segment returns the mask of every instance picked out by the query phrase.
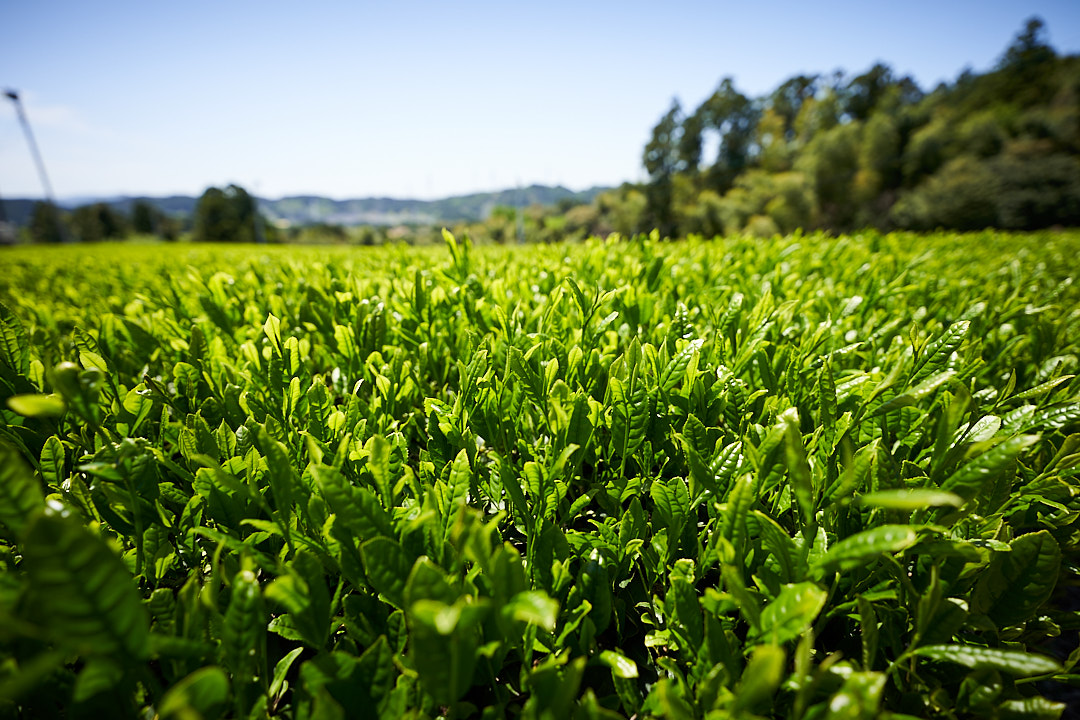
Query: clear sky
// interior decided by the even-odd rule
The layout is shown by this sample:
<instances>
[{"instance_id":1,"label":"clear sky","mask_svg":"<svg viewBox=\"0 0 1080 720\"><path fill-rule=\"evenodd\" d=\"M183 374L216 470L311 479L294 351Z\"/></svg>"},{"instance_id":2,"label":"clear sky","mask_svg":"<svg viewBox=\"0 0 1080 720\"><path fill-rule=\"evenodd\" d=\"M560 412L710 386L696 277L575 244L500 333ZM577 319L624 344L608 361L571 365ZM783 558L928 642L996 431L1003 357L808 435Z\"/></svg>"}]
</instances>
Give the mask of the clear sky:
<instances>
[{"instance_id":1,"label":"clear sky","mask_svg":"<svg viewBox=\"0 0 1080 720\"><path fill-rule=\"evenodd\" d=\"M676 96L692 110L728 75L746 95L761 96L795 73L861 72L880 59L928 89L968 68L988 70L1032 14L1046 21L1051 44L1061 53L1080 53L1080 0L940 0L812 2L632 2L320 2L75 2L0 0L0 87L20 91L57 196L200 194L207 186L235 182L264 197L311 193L341 198L375 195L428 198L535 183L562 184L575 189L642 179L641 152L652 128ZM0 196L40 197L41 187L11 102L0 99Z\"/></svg>"}]
</instances>

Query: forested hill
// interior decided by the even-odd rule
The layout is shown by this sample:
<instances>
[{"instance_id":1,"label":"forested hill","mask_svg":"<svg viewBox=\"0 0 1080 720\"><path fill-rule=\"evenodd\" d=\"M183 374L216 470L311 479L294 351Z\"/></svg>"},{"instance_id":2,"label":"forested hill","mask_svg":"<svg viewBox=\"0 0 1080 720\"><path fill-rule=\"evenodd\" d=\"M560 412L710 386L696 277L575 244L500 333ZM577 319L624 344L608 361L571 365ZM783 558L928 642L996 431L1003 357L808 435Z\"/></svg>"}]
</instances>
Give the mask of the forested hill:
<instances>
[{"instance_id":1,"label":"forested hill","mask_svg":"<svg viewBox=\"0 0 1080 720\"><path fill-rule=\"evenodd\" d=\"M1080 223L1080 56L1059 56L1046 41L1043 22L1032 18L1004 52L994 69L981 75L969 72L926 93L910 77L898 77L889 66L880 63L859 75L793 76L765 97L751 98L738 91L731 79L723 79L715 93L694 110L685 112L677 100L655 127L642 157L650 179L644 188L625 187L609 203L610 212L620 212L620 200L629 208L645 208L633 226L658 227L667 235L751 232L760 235L819 227L839 231L868 226L911 229L995 227L1025 229Z\"/></svg>"},{"instance_id":2,"label":"forested hill","mask_svg":"<svg viewBox=\"0 0 1080 720\"><path fill-rule=\"evenodd\" d=\"M320 196L297 196L274 199L258 198L259 210L270 220L282 220L298 225L321 223L343 225L386 225L402 223L433 223L474 222L486 219L495 207L528 207L534 205L553 206L562 203L573 204L588 203L606 189L598 187L576 192L561 186L530 185L525 187L478 193L433 200L418 200L377 197L337 200ZM136 203L144 202L168 216L183 218L191 217L199 200L194 196L143 197L82 198L60 203L62 207L73 208L101 201L126 215L130 216ZM29 221L35 200L21 199L4 199L3 206L7 219L19 226L25 226Z\"/></svg>"},{"instance_id":3,"label":"forested hill","mask_svg":"<svg viewBox=\"0 0 1080 720\"><path fill-rule=\"evenodd\" d=\"M325 223L343 225L385 225L403 223L443 223L466 221L478 221L486 219L495 207L528 207L534 205L550 206L565 202L572 204L587 203L606 188L593 188L578 192L559 186L530 185L525 187L464 195L430 201L386 198L370 198L342 200L305 196L259 201L260 210L272 219L283 219L295 224Z\"/></svg>"}]
</instances>

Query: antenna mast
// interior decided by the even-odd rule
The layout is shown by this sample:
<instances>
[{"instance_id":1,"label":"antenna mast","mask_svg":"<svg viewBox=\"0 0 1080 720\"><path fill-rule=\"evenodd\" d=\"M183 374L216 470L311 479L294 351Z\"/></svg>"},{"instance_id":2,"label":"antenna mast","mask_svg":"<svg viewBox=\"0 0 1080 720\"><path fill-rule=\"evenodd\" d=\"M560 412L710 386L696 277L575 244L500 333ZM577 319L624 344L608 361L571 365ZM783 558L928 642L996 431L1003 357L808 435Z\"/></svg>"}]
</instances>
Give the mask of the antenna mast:
<instances>
[{"instance_id":1,"label":"antenna mast","mask_svg":"<svg viewBox=\"0 0 1080 720\"><path fill-rule=\"evenodd\" d=\"M12 89L7 89L4 93L13 103L27 139L28 144L35 161L44 190L46 200L55 207L55 199L42 157L38 147L18 92Z\"/></svg>"}]
</instances>

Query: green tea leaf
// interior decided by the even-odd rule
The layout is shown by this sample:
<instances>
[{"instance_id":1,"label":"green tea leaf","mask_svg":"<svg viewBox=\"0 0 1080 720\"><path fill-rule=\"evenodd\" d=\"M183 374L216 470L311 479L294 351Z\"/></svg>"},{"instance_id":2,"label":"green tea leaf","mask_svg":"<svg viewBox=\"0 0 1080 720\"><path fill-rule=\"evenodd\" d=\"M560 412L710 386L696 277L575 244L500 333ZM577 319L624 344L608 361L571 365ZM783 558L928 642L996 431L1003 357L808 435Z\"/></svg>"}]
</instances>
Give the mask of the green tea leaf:
<instances>
[{"instance_id":1,"label":"green tea leaf","mask_svg":"<svg viewBox=\"0 0 1080 720\"><path fill-rule=\"evenodd\" d=\"M272 349L277 355L281 356L283 352L283 348L280 329L281 321L271 313L267 315L263 328L264 334L269 341Z\"/></svg>"},{"instance_id":2,"label":"green tea leaf","mask_svg":"<svg viewBox=\"0 0 1080 720\"><path fill-rule=\"evenodd\" d=\"M828 572L860 566L877 557L901 551L914 545L918 538L916 530L910 526L902 525L882 525L856 534L843 539L830 547L823 556L816 561L813 568L819 577Z\"/></svg>"},{"instance_id":3,"label":"green tea leaf","mask_svg":"<svg viewBox=\"0 0 1080 720\"><path fill-rule=\"evenodd\" d=\"M56 395L32 394L24 394L22 395L13 395L7 399L7 405L17 413L26 417L61 417L67 409L63 399Z\"/></svg>"},{"instance_id":4,"label":"green tea leaf","mask_svg":"<svg viewBox=\"0 0 1080 720\"><path fill-rule=\"evenodd\" d=\"M784 443L786 459L791 481L791 487L799 508L804 526L810 525L813 521L815 500L812 473L799 429L799 418L797 412L791 410L782 416L785 427Z\"/></svg>"},{"instance_id":5,"label":"green tea leaf","mask_svg":"<svg viewBox=\"0 0 1080 720\"><path fill-rule=\"evenodd\" d=\"M423 685L438 702L451 703L463 696L471 685L478 658L479 634L476 625L481 618L481 608L477 606L469 607L463 599L453 605L447 605L437 600L420 600L411 609L409 615L410 656Z\"/></svg>"},{"instance_id":6,"label":"green tea leaf","mask_svg":"<svg viewBox=\"0 0 1080 720\"><path fill-rule=\"evenodd\" d=\"M1036 611L1048 601L1057 583L1062 554L1058 543L1046 529L1020 536L1009 543L1009 552L995 552L988 569L979 575L973 596L973 610L987 614L1000 627L1018 624L1033 617Z\"/></svg>"},{"instance_id":7,"label":"green tea leaf","mask_svg":"<svg viewBox=\"0 0 1080 720\"><path fill-rule=\"evenodd\" d=\"M683 634L692 648L700 646L704 638L704 620L694 585L694 562L684 558L677 560L669 576L668 604L672 611L669 622Z\"/></svg>"},{"instance_id":8,"label":"green tea leaf","mask_svg":"<svg viewBox=\"0 0 1080 720\"><path fill-rule=\"evenodd\" d=\"M870 416L877 416L898 408L911 406L933 393L939 387L945 384L958 374L953 370L948 370L935 374L924 380L915 387L885 403L879 406Z\"/></svg>"},{"instance_id":9,"label":"green tea leaf","mask_svg":"<svg viewBox=\"0 0 1080 720\"><path fill-rule=\"evenodd\" d=\"M59 487L64 479L64 470L66 459L66 452L62 442L55 436L50 436L43 445L40 458L42 478L49 487Z\"/></svg>"},{"instance_id":10,"label":"green tea leaf","mask_svg":"<svg viewBox=\"0 0 1080 720\"><path fill-rule=\"evenodd\" d=\"M369 452L368 466L372 474L377 490L388 506L393 503L392 479L390 468L390 458L391 446L389 441L382 435L372 435L366 446Z\"/></svg>"},{"instance_id":11,"label":"green tea leaf","mask_svg":"<svg viewBox=\"0 0 1080 720\"><path fill-rule=\"evenodd\" d=\"M451 604L459 597L459 593L454 590L445 572L429 559L422 557L415 562L409 572L405 583L404 602L409 607L422 600L436 600L447 605Z\"/></svg>"},{"instance_id":12,"label":"green tea leaf","mask_svg":"<svg viewBox=\"0 0 1080 720\"><path fill-rule=\"evenodd\" d=\"M610 377L608 389L611 405L611 432L619 457L626 458L631 456L640 446L644 438L650 410L650 401L644 383L639 382L629 387L617 378Z\"/></svg>"},{"instance_id":13,"label":"green tea leaf","mask_svg":"<svg viewBox=\"0 0 1080 720\"><path fill-rule=\"evenodd\" d=\"M512 597L507 604L504 612L508 612L513 619L536 625L548 632L554 632L559 608L559 603L543 592L534 590L521 592Z\"/></svg>"},{"instance_id":14,"label":"green tea leaf","mask_svg":"<svg viewBox=\"0 0 1080 720\"><path fill-rule=\"evenodd\" d=\"M1032 435L1023 435L1010 438L998 444L992 449L977 456L965 464L941 483L941 490L955 494L965 501L969 501L979 494L987 484L1012 464L1021 451L1037 442L1040 437Z\"/></svg>"},{"instance_id":15,"label":"green tea leaf","mask_svg":"<svg viewBox=\"0 0 1080 720\"><path fill-rule=\"evenodd\" d=\"M963 504L963 498L953 493L931 488L914 488L912 489L902 489L882 490L858 496L857 501L862 505L893 510L913 510L931 507L949 506L958 507Z\"/></svg>"},{"instance_id":16,"label":"green tea leaf","mask_svg":"<svg viewBox=\"0 0 1080 720\"><path fill-rule=\"evenodd\" d=\"M5 529L8 537L16 539L22 534L31 520L45 508L45 498L39 483L16 450L5 442L0 442L0 526Z\"/></svg>"},{"instance_id":17,"label":"green tea leaf","mask_svg":"<svg viewBox=\"0 0 1080 720\"><path fill-rule=\"evenodd\" d=\"M929 375L940 370L948 362L950 357L962 344L969 332L971 323L967 320L960 320L951 324L947 330L927 347L923 355L917 364L911 382L919 382Z\"/></svg>"},{"instance_id":18,"label":"green tea leaf","mask_svg":"<svg viewBox=\"0 0 1080 720\"><path fill-rule=\"evenodd\" d=\"M884 673L868 672L856 672L846 676L843 686L830 698L826 720L872 720L878 717L883 693L887 678Z\"/></svg>"},{"instance_id":19,"label":"green tea leaf","mask_svg":"<svg viewBox=\"0 0 1080 720\"><path fill-rule=\"evenodd\" d=\"M873 603L863 595L859 595L856 599L860 622L862 646L862 662L864 669L869 670L873 668L877 654L879 639L879 630L877 616Z\"/></svg>"},{"instance_id":20,"label":"green tea leaf","mask_svg":"<svg viewBox=\"0 0 1080 720\"><path fill-rule=\"evenodd\" d=\"M396 607L404 609L405 605L404 594L407 580L413 564L399 543L387 537L376 537L362 544L360 550L368 578L374 588Z\"/></svg>"},{"instance_id":21,"label":"green tea leaf","mask_svg":"<svg viewBox=\"0 0 1080 720\"><path fill-rule=\"evenodd\" d=\"M637 664L632 660L619 652L611 650L604 650L598 656L599 661L611 668L613 676L618 678L629 679L637 678L639 675Z\"/></svg>"},{"instance_id":22,"label":"green tea leaf","mask_svg":"<svg viewBox=\"0 0 1080 720\"><path fill-rule=\"evenodd\" d=\"M783 586L778 596L761 610L760 631L751 633L751 637L760 637L775 645L781 645L800 636L807 631L824 607L828 593L815 584L806 582Z\"/></svg>"},{"instance_id":23,"label":"green tea leaf","mask_svg":"<svg viewBox=\"0 0 1080 720\"><path fill-rule=\"evenodd\" d=\"M390 517L379 503L377 498L369 488L353 486L337 468L323 465L312 464L309 470L320 492L332 511L339 517L357 541L363 541L382 536L387 537L394 535Z\"/></svg>"},{"instance_id":24,"label":"green tea leaf","mask_svg":"<svg viewBox=\"0 0 1080 720\"><path fill-rule=\"evenodd\" d=\"M309 551L301 550L289 565L287 574L282 574L265 588L265 597L288 609L293 627L306 644L317 650L325 646L330 630L330 600L322 568L317 558Z\"/></svg>"},{"instance_id":25,"label":"green tea leaf","mask_svg":"<svg viewBox=\"0 0 1080 720\"><path fill-rule=\"evenodd\" d=\"M742 552L746 534L746 518L754 498L754 491L757 484L753 475L745 474L735 481L729 496L729 500L722 522L723 534L726 539L730 541L736 553Z\"/></svg>"},{"instance_id":26,"label":"green tea leaf","mask_svg":"<svg viewBox=\"0 0 1080 720\"><path fill-rule=\"evenodd\" d=\"M669 538L677 538L687 519L690 509L690 502L688 490L681 478L655 481L651 486L650 495L654 503L660 522L669 529Z\"/></svg>"},{"instance_id":27,"label":"green tea leaf","mask_svg":"<svg viewBox=\"0 0 1080 720\"><path fill-rule=\"evenodd\" d=\"M267 618L263 605L261 588L254 573L245 569L234 577L230 601L224 616L222 631L222 646L225 666L230 669L234 679L251 678L264 675L265 671L258 671L259 663L264 661L265 651L261 649L265 643Z\"/></svg>"},{"instance_id":28,"label":"green tea leaf","mask_svg":"<svg viewBox=\"0 0 1080 720\"><path fill-rule=\"evenodd\" d=\"M819 372L817 385L820 413L820 421L823 427L830 433L834 431L838 415L837 394L830 356L825 356L825 360Z\"/></svg>"},{"instance_id":29,"label":"green tea leaf","mask_svg":"<svg viewBox=\"0 0 1080 720\"><path fill-rule=\"evenodd\" d=\"M763 547L776 561L780 569L782 582L791 582L805 570L805 565L798 556L797 550L794 540L778 522L768 515L756 510L747 515L747 525L749 533L753 536L760 538Z\"/></svg>"},{"instance_id":30,"label":"green tea leaf","mask_svg":"<svg viewBox=\"0 0 1080 720\"><path fill-rule=\"evenodd\" d=\"M348 653L338 651L322 654L305 662L300 668L299 679L303 690L298 700L298 716L315 718L326 712L330 702L345 717L383 717L389 708L390 697L398 672L393 663L393 653L385 636L381 636L358 657Z\"/></svg>"},{"instance_id":31,"label":"green tea leaf","mask_svg":"<svg viewBox=\"0 0 1080 720\"><path fill-rule=\"evenodd\" d=\"M298 481L287 451L283 444L269 435L264 427L260 427L257 434L259 447L267 461L267 471L276 511L281 517L283 527L287 528L290 524L295 500L300 496Z\"/></svg>"},{"instance_id":32,"label":"green tea leaf","mask_svg":"<svg viewBox=\"0 0 1080 720\"><path fill-rule=\"evenodd\" d=\"M193 717L214 720L222 716L225 711L230 689L229 679L224 670L214 665L200 668L174 684L163 697L157 710L162 720L186 720Z\"/></svg>"},{"instance_id":33,"label":"green tea leaf","mask_svg":"<svg viewBox=\"0 0 1080 720\"><path fill-rule=\"evenodd\" d=\"M0 303L0 360L20 375L25 375L29 367L29 357L31 346L23 322L7 305Z\"/></svg>"},{"instance_id":34,"label":"green tea leaf","mask_svg":"<svg viewBox=\"0 0 1080 720\"><path fill-rule=\"evenodd\" d=\"M681 350L675 354L662 370L659 381L660 389L664 392L670 392L683 378L692 358L701 348L704 343L703 339L697 339L690 342Z\"/></svg>"},{"instance_id":35,"label":"green tea leaf","mask_svg":"<svg viewBox=\"0 0 1080 720\"><path fill-rule=\"evenodd\" d=\"M466 451L462 449L455 458L451 466L449 483L453 505L463 505L467 502L472 473Z\"/></svg>"},{"instance_id":36,"label":"green tea leaf","mask_svg":"<svg viewBox=\"0 0 1080 720\"><path fill-rule=\"evenodd\" d=\"M137 659L145 658L148 652L149 618L142 603L133 577L124 564L101 538L83 527L73 518L45 514L37 516L28 526L24 542L24 553L35 615L45 626L49 636L83 654L116 654Z\"/></svg>"},{"instance_id":37,"label":"green tea leaf","mask_svg":"<svg viewBox=\"0 0 1080 720\"><path fill-rule=\"evenodd\" d=\"M1039 384L1023 392L1016 394L1010 398L1011 401L1026 400L1051 392L1055 388L1071 380L1076 375L1064 375Z\"/></svg>"},{"instance_id":38,"label":"green tea leaf","mask_svg":"<svg viewBox=\"0 0 1080 720\"><path fill-rule=\"evenodd\" d=\"M97 695L114 689L122 682L124 675L124 667L111 658L96 657L89 660L77 677L72 695L72 699L77 703L83 703L89 701Z\"/></svg>"},{"instance_id":39,"label":"green tea leaf","mask_svg":"<svg viewBox=\"0 0 1080 720\"><path fill-rule=\"evenodd\" d=\"M1028 677L1054 673L1061 670L1060 664L1051 658L1041 655L1016 651L969 645L935 645L921 647L913 651L915 655L941 661L955 663L974 669L993 669L1019 677Z\"/></svg>"},{"instance_id":40,"label":"green tea leaf","mask_svg":"<svg viewBox=\"0 0 1080 720\"><path fill-rule=\"evenodd\" d=\"M286 679L292 665L300 654L304 651L304 647L297 647L285 655L276 663L272 681L269 687L268 694L272 701L277 701L287 686Z\"/></svg>"},{"instance_id":41,"label":"green tea leaf","mask_svg":"<svg viewBox=\"0 0 1080 720\"><path fill-rule=\"evenodd\" d=\"M774 645L761 645L756 647L743 673L736 690L733 710L737 713L759 710L773 697L783 677L786 654L782 647Z\"/></svg>"},{"instance_id":42,"label":"green tea leaf","mask_svg":"<svg viewBox=\"0 0 1080 720\"><path fill-rule=\"evenodd\" d=\"M998 716L1006 720L1057 720L1063 717L1063 713L1070 708L1064 703L1052 701L1039 696L1017 699L1005 700L997 706Z\"/></svg>"}]
</instances>

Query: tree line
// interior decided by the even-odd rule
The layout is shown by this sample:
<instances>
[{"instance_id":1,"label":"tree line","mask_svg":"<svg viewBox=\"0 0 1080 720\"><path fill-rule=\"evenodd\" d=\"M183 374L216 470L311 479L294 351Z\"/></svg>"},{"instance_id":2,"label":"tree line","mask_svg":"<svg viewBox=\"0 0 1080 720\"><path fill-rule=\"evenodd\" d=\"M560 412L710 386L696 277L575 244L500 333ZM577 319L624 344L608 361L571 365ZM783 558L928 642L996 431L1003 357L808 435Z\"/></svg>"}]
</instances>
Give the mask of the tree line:
<instances>
[{"instance_id":1,"label":"tree line","mask_svg":"<svg viewBox=\"0 0 1080 720\"><path fill-rule=\"evenodd\" d=\"M154 236L169 241L175 241L184 233L190 234L192 240L200 242L259 242L268 239L277 240L276 230L259 215L255 198L234 183L225 188L209 187L199 199L192 215L186 216L169 215L149 202L140 199L134 202L129 213L107 203L98 202L77 207L69 212L47 202L35 202L26 231L31 242L58 243L67 241L92 242L123 239L133 235Z\"/></svg>"},{"instance_id":2,"label":"tree line","mask_svg":"<svg viewBox=\"0 0 1080 720\"><path fill-rule=\"evenodd\" d=\"M696 108L685 110L677 98L657 122L641 156L649 180L601 193L590 203L561 208L529 208L518 238L544 242L617 232L627 237L657 229L664 236L752 234L762 236L819 228L844 233L862 228L917 230L998 228L1021 230L1080 225L1080 56L1059 56L1048 43L1042 20L1030 18L991 70L980 75L970 71L927 92L882 62L853 77L842 73L792 76L763 97L747 97L728 77ZM455 229L500 243L514 239L509 219L495 216L485 222Z\"/></svg>"},{"instance_id":3,"label":"tree line","mask_svg":"<svg viewBox=\"0 0 1080 720\"><path fill-rule=\"evenodd\" d=\"M57 243L69 241L92 242L123 239L133 235L157 236L167 240L176 240L185 226L181 219L167 215L146 201L135 201L129 214L106 203L98 202L85 205L66 211L48 202L36 202L32 209L26 231L29 241L39 243Z\"/></svg>"},{"instance_id":4,"label":"tree line","mask_svg":"<svg viewBox=\"0 0 1080 720\"><path fill-rule=\"evenodd\" d=\"M797 228L845 231L863 227L927 230L939 227L966 230L993 227L1023 229L1080 224L1080 57L1058 55L1045 40L1045 25L1035 17L1027 22L992 71L979 75L966 71L954 82L925 93L909 76L898 77L890 67L880 63L852 78L841 73L791 77L765 97L748 98L726 77L711 96L688 113L676 99L654 128L642 157L649 181L642 186L625 186L606 199L611 215L669 235L791 232Z\"/></svg>"}]
</instances>

